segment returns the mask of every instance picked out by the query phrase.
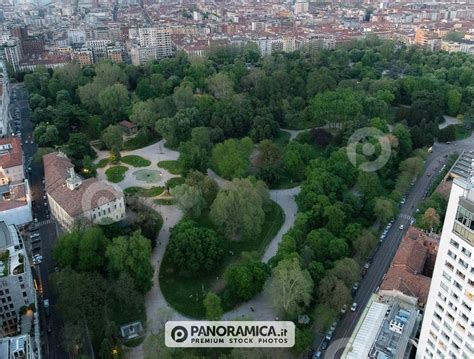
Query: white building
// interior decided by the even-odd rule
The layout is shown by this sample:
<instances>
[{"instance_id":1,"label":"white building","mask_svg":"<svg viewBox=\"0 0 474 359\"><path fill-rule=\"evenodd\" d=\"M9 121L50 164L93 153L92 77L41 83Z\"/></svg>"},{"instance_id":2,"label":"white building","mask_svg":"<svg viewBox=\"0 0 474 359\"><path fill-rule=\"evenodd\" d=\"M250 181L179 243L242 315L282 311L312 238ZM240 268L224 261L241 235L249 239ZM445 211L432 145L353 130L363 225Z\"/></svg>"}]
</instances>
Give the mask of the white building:
<instances>
[{"instance_id":1,"label":"white building","mask_svg":"<svg viewBox=\"0 0 474 359\"><path fill-rule=\"evenodd\" d=\"M0 338L0 358L9 359L31 359L35 358L32 341L29 335L18 335L20 336Z\"/></svg>"},{"instance_id":2,"label":"white building","mask_svg":"<svg viewBox=\"0 0 474 359\"><path fill-rule=\"evenodd\" d=\"M295 3L294 11L295 15L303 14L308 12L309 6L309 4L307 0L297 0Z\"/></svg>"},{"instance_id":3,"label":"white building","mask_svg":"<svg viewBox=\"0 0 474 359\"><path fill-rule=\"evenodd\" d=\"M162 49L163 53L168 53L170 54L165 56L168 56L172 54L172 47L171 34L169 30L160 28L139 28L139 41L141 47L148 47L152 48L154 47Z\"/></svg>"},{"instance_id":4,"label":"white building","mask_svg":"<svg viewBox=\"0 0 474 359\"><path fill-rule=\"evenodd\" d=\"M0 318L1 322L0 329L0 336L14 336L20 334L28 334L31 330L34 317L33 311L28 311L27 308L37 308L36 301L36 295L33 282L29 260L22 240L15 225L8 225L4 222L0 222Z\"/></svg>"},{"instance_id":5,"label":"white building","mask_svg":"<svg viewBox=\"0 0 474 359\"><path fill-rule=\"evenodd\" d=\"M9 107L10 101L9 86L9 80L6 65L0 60L0 137L5 137L8 133L8 125L11 117L10 116Z\"/></svg>"},{"instance_id":6,"label":"white building","mask_svg":"<svg viewBox=\"0 0 474 359\"><path fill-rule=\"evenodd\" d=\"M84 44L86 40L86 34L85 30L79 29L72 29L67 31L67 36L69 44L73 45L74 44Z\"/></svg>"},{"instance_id":7,"label":"white building","mask_svg":"<svg viewBox=\"0 0 474 359\"><path fill-rule=\"evenodd\" d=\"M16 137L9 137L0 140L0 221L4 221L8 224L23 225L32 221L31 201L28 181L25 179L23 151L22 151L20 138Z\"/></svg>"},{"instance_id":8,"label":"white building","mask_svg":"<svg viewBox=\"0 0 474 359\"><path fill-rule=\"evenodd\" d=\"M74 167L70 160L63 154L59 152L54 152L43 156L45 175L45 188L52 215L62 227L69 231L78 226L93 224L109 224L113 222L119 221L125 218L125 205L123 192L117 187L95 178L81 179L74 171Z\"/></svg>"},{"instance_id":9,"label":"white building","mask_svg":"<svg viewBox=\"0 0 474 359\"><path fill-rule=\"evenodd\" d=\"M21 46L18 40L16 39L11 39L6 41L0 46L2 47L5 54L6 61L12 66L14 72L18 72L19 70L19 64L22 58L22 51Z\"/></svg>"},{"instance_id":10,"label":"white building","mask_svg":"<svg viewBox=\"0 0 474 359\"><path fill-rule=\"evenodd\" d=\"M461 358L465 359L474 358L474 316L473 312L474 304L474 151L463 153L455 165L453 171L459 175L453 181L438 252L421 331L417 354L417 358Z\"/></svg>"}]
</instances>

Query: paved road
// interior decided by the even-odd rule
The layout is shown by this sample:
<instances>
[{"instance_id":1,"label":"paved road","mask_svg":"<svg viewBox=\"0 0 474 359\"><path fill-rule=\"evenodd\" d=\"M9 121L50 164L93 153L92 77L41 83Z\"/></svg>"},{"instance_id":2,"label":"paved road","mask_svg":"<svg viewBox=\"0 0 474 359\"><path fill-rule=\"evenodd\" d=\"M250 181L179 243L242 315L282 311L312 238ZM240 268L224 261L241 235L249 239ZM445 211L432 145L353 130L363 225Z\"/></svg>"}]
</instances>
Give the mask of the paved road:
<instances>
[{"instance_id":1,"label":"paved road","mask_svg":"<svg viewBox=\"0 0 474 359\"><path fill-rule=\"evenodd\" d=\"M19 129L22 135L22 147L24 152L25 162L31 169L27 173L33 200L35 204L33 207L33 216L37 218L38 223L29 225L31 229L35 229L39 231L41 240L39 243L31 243L27 240L27 248L34 254L41 254L43 257L43 262L39 265L34 265L36 278L40 285L40 290L38 295L42 338L42 348L43 358L50 359L67 357L65 352L59 347L60 341L60 330L62 324L55 310L56 300L50 293L48 278L49 274L54 273L54 264L52 258L52 250L57 237L57 229L55 224L47 217L48 207L44 205L44 185L42 181L44 175L42 163L35 164L31 159L37 150L36 144L32 143L32 134L34 126L31 122L27 91L22 85L18 84L13 86L16 90L17 98L12 104L12 114L18 107L20 110L20 126L15 128L15 132ZM50 299L51 312L51 316L46 317L43 305L43 299ZM46 332L49 326L54 330L50 333Z\"/></svg>"},{"instance_id":2,"label":"paved road","mask_svg":"<svg viewBox=\"0 0 474 359\"><path fill-rule=\"evenodd\" d=\"M460 153L464 150L474 150L474 136L449 145L436 143L433 147L433 153L429 155L425 163L424 173L417 181L407 195L406 203L401 208L400 215L395 221L385 240L379 248L374 256L370 267L366 276L361 280L359 289L354 299L358 304L359 309L355 312L348 312L339 323L333 336L332 343L338 340L335 345L340 346L341 350L338 351L336 356L329 353L332 348L329 345L327 358L340 357L343 348L351 336L354 329L370 297L377 289L393 258L402 238L409 224L409 219L413 214L417 206L423 199L424 194L432 180L441 169L442 165L447 161L447 155L456 152ZM398 229L402 223L406 228L403 230ZM314 347L319 347L320 340ZM434 175L428 177L427 173L431 173Z\"/></svg>"}]
</instances>

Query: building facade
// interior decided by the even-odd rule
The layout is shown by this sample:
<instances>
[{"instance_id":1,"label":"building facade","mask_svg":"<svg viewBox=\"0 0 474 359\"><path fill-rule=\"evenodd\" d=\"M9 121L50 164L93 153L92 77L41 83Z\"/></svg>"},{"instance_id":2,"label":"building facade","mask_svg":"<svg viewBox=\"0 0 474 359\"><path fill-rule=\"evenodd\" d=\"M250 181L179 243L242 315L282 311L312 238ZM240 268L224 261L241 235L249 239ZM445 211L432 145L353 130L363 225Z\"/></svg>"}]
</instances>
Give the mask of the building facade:
<instances>
[{"instance_id":1,"label":"building facade","mask_svg":"<svg viewBox=\"0 0 474 359\"><path fill-rule=\"evenodd\" d=\"M117 187L95 178L81 179L74 171L74 166L66 156L59 152L55 152L43 156L45 175L45 187L52 216L64 228L69 231L78 226L86 226L92 224L107 224L119 221L125 218L125 205L123 192Z\"/></svg>"},{"instance_id":2,"label":"building facade","mask_svg":"<svg viewBox=\"0 0 474 359\"><path fill-rule=\"evenodd\" d=\"M466 359L474 357L474 317L473 313L474 303L474 154L469 152L463 154L458 161L458 166L463 165L463 175L454 179L452 185L437 257L422 326L418 347L417 358L459 358Z\"/></svg>"},{"instance_id":3,"label":"building facade","mask_svg":"<svg viewBox=\"0 0 474 359\"><path fill-rule=\"evenodd\" d=\"M0 137L5 137L8 133L8 126L11 118L9 110L10 100L10 93L9 85L10 87L9 81L6 64L0 61Z\"/></svg>"}]
</instances>

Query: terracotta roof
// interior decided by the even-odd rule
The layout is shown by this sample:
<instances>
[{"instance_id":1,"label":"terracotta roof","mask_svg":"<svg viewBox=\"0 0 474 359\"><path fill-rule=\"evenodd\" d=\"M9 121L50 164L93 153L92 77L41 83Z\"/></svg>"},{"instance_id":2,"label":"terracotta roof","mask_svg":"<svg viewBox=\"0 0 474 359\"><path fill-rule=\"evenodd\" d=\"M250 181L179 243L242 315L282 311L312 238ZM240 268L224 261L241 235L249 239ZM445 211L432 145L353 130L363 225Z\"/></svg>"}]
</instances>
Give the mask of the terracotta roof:
<instances>
[{"instance_id":1,"label":"terracotta roof","mask_svg":"<svg viewBox=\"0 0 474 359\"><path fill-rule=\"evenodd\" d=\"M72 217L76 217L87 211L122 197L124 196L118 188L95 178L90 178L83 180L79 187L72 190L66 186L66 181L69 176L68 172L73 166L70 160L57 152L43 156L45 172L45 188L48 194Z\"/></svg>"},{"instance_id":2,"label":"terracotta roof","mask_svg":"<svg viewBox=\"0 0 474 359\"><path fill-rule=\"evenodd\" d=\"M120 122L119 121L119 125L123 127L125 127L129 129L132 129L137 127L137 125L129 121L125 120L124 120Z\"/></svg>"},{"instance_id":3,"label":"terracotta roof","mask_svg":"<svg viewBox=\"0 0 474 359\"><path fill-rule=\"evenodd\" d=\"M11 148L2 153L0 150L0 167L4 168L8 168L23 165L23 154L20 139L17 137L11 137L9 138L4 138L0 139L0 146L10 144Z\"/></svg>"},{"instance_id":4,"label":"terracotta roof","mask_svg":"<svg viewBox=\"0 0 474 359\"><path fill-rule=\"evenodd\" d=\"M414 227L410 227L402 240L400 245L388 271L385 276L380 286L380 290L397 290L409 296L417 297L420 306L424 306L428 296L431 278L423 274L427 272L425 267L431 264L426 262L436 253L440 239L431 237L426 234L420 229Z\"/></svg>"},{"instance_id":5,"label":"terracotta roof","mask_svg":"<svg viewBox=\"0 0 474 359\"><path fill-rule=\"evenodd\" d=\"M12 185L9 187L10 193L10 199L6 200L0 199L0 212L5 211L23 206L27 205L28 203L26 196L26 189L25 184L22 183L17 185Z\"/></svg>"}]
</instances>

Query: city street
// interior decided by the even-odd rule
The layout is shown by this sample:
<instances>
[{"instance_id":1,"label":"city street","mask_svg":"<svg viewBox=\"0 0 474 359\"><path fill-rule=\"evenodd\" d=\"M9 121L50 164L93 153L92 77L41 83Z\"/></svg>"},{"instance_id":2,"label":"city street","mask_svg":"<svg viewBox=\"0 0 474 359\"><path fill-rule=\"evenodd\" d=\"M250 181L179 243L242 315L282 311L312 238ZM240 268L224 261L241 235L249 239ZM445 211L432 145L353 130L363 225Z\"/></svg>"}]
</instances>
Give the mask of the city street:
<instances>
[{"instance_id":1,"label":"city street","mask_svg":"<svg viewBox=\"0 0 474 359\"><path fill-rule=\"evenodd\" d=\"M35 163L32 159L37 149L36 144L33 143L33 125L30 118L30 113L28 101L28 94L23 85L15 85L11 86L16 90L16 101L12 100L11 113L15 113L16 108L20 108L20 129L25 162L25 166L28 170L26 174L29 182L33 204L33 217L37 219L37 223L30 223L29 230L37 229L41 239L39 243L31 243L29 236L25 236L26 240L26 248L29 249L31 254L40 254L43 258L41 264L35 266L35 272L37 276L38 288L38 310L40 311L42 340L42 348L43 358L67 358L67 354L60 348L60 329L62 324L55 310L55 298L51 296L48 282L48 278L50 274L54 273L54 264L52 256L52 250L57 237L57 229L55 224L51 221L47 215L49 211L46 203L43 180L43 167L42 163ZM43 299L49 299L51 315L47 317L44 310ZM48 327L53 331L48 333Z\"/></svg>"},{"instance_id":2,"label":"city street","mask_svg":"<svg viewBox=\"0 0 474 359\"><path fill-rule=\"evenodd\" d=\"M405 204L401 208L400 214L395 220L385 239L380 246L372 259L370 267L366 275L360 282L359 289L353 300L358 303L358 309L354 312L348 311L339 323L333 335L333 337L325 353L324 358L331 359L340 357L371 295L376 291L389 267L402 238L410 224L410 221L418 205L423 199L424 193L428 188L431 181L435 178L448 158L449 154L456 152L460 153L464 150L474 150L474 137L472 137L450 144L443 144L435 143L433 146L433 152L428 157L425 163L423 176L422 174L407 195ZM321 336L315 349L320 345ZM404 230L398 228L403 224ZM434 174L429 176L426 174Z\"/></svg>"}]
</instances>

